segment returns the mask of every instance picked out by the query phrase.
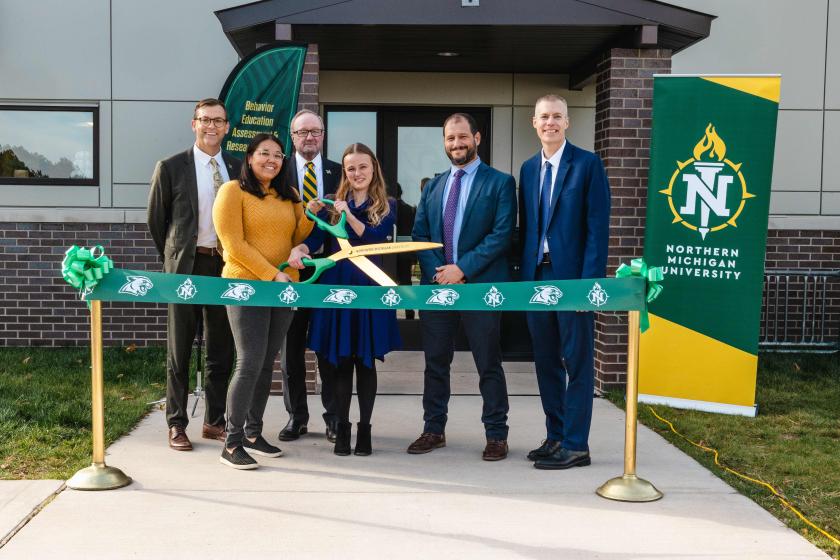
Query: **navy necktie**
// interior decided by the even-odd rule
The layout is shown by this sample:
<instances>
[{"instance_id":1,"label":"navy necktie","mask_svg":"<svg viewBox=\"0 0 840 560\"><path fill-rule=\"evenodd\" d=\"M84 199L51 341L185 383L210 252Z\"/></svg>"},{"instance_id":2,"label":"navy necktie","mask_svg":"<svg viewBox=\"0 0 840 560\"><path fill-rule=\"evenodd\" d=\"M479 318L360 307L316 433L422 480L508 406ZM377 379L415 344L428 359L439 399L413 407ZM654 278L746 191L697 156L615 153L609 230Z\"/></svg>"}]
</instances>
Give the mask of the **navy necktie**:
<instances>
[{"instance_id":1,"label":"navy necktie","mask_svg":"<svg viewBox=\"0 0 840 560\"><path fill-rule=\"evenodd\" d=\"M542 262L544 254L544 244L546 236L549 218L550 203L551 203L552 166L550 162L546 161L545 166L545 171L540 192L539 213L539 227L540 237L537 263Z\"/></svg>"},{"instance_id":2,"label":"navy necktie","mask_svg":"<svg viewBox=\"0 0 840 560\"><path fill-rule=\"evenodd\" d=\"M453 243L454 237L455 219L457 214L461 185L461 179L465 173L461 168L455 172L454 177L446 203L443 215L443 229L444 249L446 264L454 264L454 247Z\"/></svg>"}]
</instances>

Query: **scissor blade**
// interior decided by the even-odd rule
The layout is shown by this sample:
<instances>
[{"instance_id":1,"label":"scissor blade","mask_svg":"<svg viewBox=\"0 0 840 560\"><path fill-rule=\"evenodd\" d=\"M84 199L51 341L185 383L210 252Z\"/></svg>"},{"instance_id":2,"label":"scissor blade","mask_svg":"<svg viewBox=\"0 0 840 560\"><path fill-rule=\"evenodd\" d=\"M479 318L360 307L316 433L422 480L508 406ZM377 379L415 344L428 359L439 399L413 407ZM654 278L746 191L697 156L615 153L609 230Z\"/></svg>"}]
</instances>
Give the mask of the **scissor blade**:
<instances>
[{"instance_id":1,"label":"scissor blade","mask_svg":"<svg viewBox=\"0 0 840 560\"><path fill-rule=\"evenodd\" d=\"M378 255L409 252L443 247L441 243L419 242L398 242L396 243L388 243L354 246L348 252L347 257Z\"/></svg>"},{"instance_id":2,"label":"scissor blade","mask_svg":"<svg viewBox=\"0 0 840 560\"><path fill-rule=\"evenodd\" d=\"M396 286L397 284L383 271L367 258L363 256L356 257L351 257L350 261L377 283L383 286Z\"/></svg>"}]
</instances>

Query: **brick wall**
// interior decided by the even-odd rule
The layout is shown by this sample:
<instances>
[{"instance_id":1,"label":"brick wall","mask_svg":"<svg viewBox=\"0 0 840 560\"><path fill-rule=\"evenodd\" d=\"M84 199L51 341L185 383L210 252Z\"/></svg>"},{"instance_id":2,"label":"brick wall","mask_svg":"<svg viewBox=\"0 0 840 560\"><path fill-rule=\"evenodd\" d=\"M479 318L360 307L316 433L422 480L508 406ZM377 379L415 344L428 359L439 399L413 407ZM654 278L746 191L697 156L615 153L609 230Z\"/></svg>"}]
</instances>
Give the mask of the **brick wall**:
<instances>
[{"instance_id":1,"label":"brick wall","mask_svg":"<svg viewBox=\"0 0 840 560\"><path fill-rule=\"evenodd\" d=\"M60 278L59 271L65 250L72 245L87 246L102 244L120 268L161 271L161 264L145 224L16 223L0 223L0 267L4 272L0 281L4 285L0 299L3 309L0 320L0 346L64 346L85 345L89 343L89 317L85 304L80 302L77 293ZM105 344L113 345L164 343L166 310L164 305L131 303L104 303L103 331Z\"/></svg>"},{"instance_id":2,"label":"brick wall","mask_svg":"<svg viewBox=\"0 0 840 560\"><path fill-rule=\"evenodd\" d=\"M299 94L298 109L308 109L318 113L320 112L319 101L319 57L317 44L309 44L305 61L300 91Z\"/></svg>"},{"instance_id":3,"label":"brick wall","mask_svg":"<svg viewBox=\"0 0 840 560\"><path fill-rule=\"evenodd\" d=\"M650 143L653 73L671 73L671 54L669 50L647 49L612 49L606 53L598 64L596 94L595 150L603 160L610 182L612 199L611 230L607 275L612 275L618 265L642 254L647 196L648 159ZM624 382L626 371L626 313L598 313L596 317L596 339L595 350L596 388L603 391Z\"/></svg>"}]
</instances>

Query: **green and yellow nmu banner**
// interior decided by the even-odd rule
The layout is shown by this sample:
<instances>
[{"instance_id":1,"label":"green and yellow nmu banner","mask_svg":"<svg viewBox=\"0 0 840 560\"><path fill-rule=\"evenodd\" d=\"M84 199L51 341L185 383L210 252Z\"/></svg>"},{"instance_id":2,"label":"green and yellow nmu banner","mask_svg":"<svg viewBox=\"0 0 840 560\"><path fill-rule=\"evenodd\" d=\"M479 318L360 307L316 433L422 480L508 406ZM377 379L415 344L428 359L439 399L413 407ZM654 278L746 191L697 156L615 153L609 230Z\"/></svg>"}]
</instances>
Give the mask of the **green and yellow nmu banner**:
<instances>
[{"instance_id":1,"label":"green and yellow nmu banner","mask_svg":"<svg viewBox=\"0 0 840 560\"><path fill-rule=\"evenodd\" d=\"M734 414L754 416L758 342L771 181L780 88L780 76L702 76L655 76L646 231L644 259L663 269L667 288L650 307L651 329L641 336L639 401Z\"/></svg>"}]
</instances>

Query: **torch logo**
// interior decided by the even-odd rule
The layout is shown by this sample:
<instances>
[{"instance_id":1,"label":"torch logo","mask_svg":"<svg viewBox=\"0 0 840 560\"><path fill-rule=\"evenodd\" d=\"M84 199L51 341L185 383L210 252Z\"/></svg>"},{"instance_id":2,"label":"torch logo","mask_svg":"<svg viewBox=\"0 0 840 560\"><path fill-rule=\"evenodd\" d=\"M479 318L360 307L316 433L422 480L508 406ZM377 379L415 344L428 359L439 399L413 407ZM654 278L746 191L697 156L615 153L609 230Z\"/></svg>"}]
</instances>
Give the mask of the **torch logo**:
<instances>
[{"instance_id":1,"label":"torch logo","mask_svg":"<svg viewBox=\"0 0 840 560\"><path fill-rule=\"evenodd\" d=\"M709 232L716 232L731 226L737 226L736 221L744 209L747 200L756 196L747 191L746 181L741 171L742 163L735 163L725 157L727 149L725 142L717 133L713 124L709 123L705 130L705 134L694 147L692 157L683 162L677 161L677 168L672 175L668 187L658 192L668 197L668 202L674 217L673 223L679 223L690 230L697 231L704 240Z\"/></svg>"}]
</instances>

